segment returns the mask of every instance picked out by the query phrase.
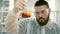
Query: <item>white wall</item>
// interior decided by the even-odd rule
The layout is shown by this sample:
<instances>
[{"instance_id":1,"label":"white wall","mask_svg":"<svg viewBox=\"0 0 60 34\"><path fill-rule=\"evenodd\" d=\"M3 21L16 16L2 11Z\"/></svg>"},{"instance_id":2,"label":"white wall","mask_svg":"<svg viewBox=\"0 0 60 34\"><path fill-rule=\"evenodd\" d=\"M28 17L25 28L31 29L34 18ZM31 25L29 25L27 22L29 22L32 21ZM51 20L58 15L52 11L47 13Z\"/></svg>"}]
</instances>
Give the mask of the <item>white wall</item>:
<instances>
[{"instance_id":1,"label":"white wall","mask_svg":"<svg viewBox=\"0 0 60 34\"><path fill-rule=\"evenodd\" d=\"M9 0L9 10L11 10L14 6L14 0Z\"/></svg>"},{"instance_id":2,"label":"white wall","mask_svg":"<svg viewBox=\"0 0 60 34\"><path fill-rule=\"evenodd\" d=\"M55 3L56 13L57 11L56 15L56 19L57 23L60 23L60 0L56 0Z\"/></svg>"}]
</instances>

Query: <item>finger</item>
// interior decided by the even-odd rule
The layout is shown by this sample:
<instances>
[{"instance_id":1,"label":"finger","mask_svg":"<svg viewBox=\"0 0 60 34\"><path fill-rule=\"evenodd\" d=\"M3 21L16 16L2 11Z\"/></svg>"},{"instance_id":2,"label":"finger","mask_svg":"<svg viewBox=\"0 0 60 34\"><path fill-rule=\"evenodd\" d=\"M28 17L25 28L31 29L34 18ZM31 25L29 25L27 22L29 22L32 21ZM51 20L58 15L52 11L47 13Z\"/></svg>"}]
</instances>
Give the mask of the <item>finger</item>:
<instances>
[{"instance_id":1,"label":"finger","mask_svg":"<svg viewBox=\"0 0 60 34\"><path fill-rule=\"evenodd\" d=\"M18 6L20 5L15 6L20 10L23 10L24 8L24 6L20 6L22 5Z\"/></svg>"},{"instance_id":2,"label":"finger","mask_svg":"<svg viewBox=\"0 0 60 34\"><path fill-rule=\"evenodd\" d=\"M18 0L16 1L21 1L25 3L29 0Z\"/></svg>"},{"instance_id":3,"label":"finger","mask_svg":"<svg viewBox=\"0 0 60 34\"><path fill-rule=\"evenodd\" d=\"M27 3L26 1L20 0L18 2L24 5L28 4Z\"/></svg>"},{"instance_id":4,"label":"finger","mask_svg":"<svg viewBox=\"0 0 60 34\"><path fill-rule=\"evenodd\" d=\"M24 6L24 5L18 2L16 2L16 5L23 6Z\"/></svg>"},{"instance_id":5,"label":"finger","mask_svg":"<svg viewBox=\"0 0 60 34\"><path fill-rule=\"evenodd\" d=\"M15 5L16 9L20 10L24 10L24 6L20 5L21 4L17 4Z\"/></svg>"},{"instance_id":6,"label":"finger","mask_svg":"<svg viewBox=\"0 0 60 34\"><path fill-rule=\"evenodd\" d=\"M21 3L20 4L17 0L15 6L20 5L18 6L24 7L25 5Z\"/></svg>"}]
</instances>

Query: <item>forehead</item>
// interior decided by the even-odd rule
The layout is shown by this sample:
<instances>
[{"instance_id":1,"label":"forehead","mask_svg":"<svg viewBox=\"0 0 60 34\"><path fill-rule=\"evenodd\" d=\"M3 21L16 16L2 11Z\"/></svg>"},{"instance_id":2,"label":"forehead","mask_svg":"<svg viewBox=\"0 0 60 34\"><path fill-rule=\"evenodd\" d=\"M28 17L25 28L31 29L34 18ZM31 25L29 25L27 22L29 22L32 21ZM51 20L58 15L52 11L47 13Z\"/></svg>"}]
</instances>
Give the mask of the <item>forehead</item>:
<instances>
[{"instance_id":1,"label":"forehead","mask_svg":"<svg viewBox=\"0 0 60 34\"><path fill-rule=\"evenodd\" d=\"M47 6L45 5L41 5L43 6L35 6L35 11L46 10L47 8Z\"/></svg>"}]
</instances>

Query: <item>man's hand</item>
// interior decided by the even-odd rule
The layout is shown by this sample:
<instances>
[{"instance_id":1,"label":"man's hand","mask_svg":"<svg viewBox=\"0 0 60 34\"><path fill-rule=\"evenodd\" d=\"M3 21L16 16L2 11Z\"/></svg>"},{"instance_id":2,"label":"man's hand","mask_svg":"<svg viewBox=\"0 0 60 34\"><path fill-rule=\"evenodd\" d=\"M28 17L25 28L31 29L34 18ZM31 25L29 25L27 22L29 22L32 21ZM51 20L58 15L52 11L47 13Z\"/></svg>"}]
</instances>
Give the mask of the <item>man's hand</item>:
<instances>
[{"instance_id":1,"label":"man's hand","mask_svg":"<svg viewBox=\"0 0 60 34\"><path fill-rule=\"evenodd\" d=\"M24 10L24 9L27 4L27 0L16 0L14 7L14 11L17 12L20 10Z\"/></svg>"}]
</instances>

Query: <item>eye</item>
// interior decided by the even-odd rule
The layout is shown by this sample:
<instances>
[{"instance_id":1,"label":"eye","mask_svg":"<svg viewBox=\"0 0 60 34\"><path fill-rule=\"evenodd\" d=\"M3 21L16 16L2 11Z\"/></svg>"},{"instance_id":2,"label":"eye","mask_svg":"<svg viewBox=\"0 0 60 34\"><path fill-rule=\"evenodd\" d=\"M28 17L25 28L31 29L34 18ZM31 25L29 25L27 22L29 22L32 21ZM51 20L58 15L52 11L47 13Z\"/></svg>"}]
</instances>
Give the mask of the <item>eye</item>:
<instances>
[{"instance_id":1,"label":"eye","mask_svg":"<svg viewBox=\"0 0 60 34\"><path fill-rule=\"evenodd\" d=\"M41 13L44 13L46 11L41 11Z\"/></svg>"},{"instance_id":2,"label":"eye","mask_svg":"<svg viewBox=\"0 0 60 34\"><path fill-rule=\"evenodd\" d=\"M39 14L39 12L34 12L37 14Z\"/></svg>"}]
</instances>

